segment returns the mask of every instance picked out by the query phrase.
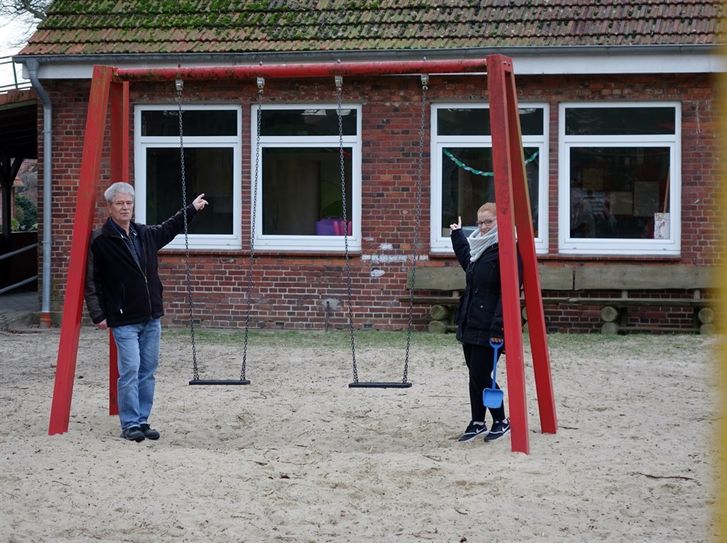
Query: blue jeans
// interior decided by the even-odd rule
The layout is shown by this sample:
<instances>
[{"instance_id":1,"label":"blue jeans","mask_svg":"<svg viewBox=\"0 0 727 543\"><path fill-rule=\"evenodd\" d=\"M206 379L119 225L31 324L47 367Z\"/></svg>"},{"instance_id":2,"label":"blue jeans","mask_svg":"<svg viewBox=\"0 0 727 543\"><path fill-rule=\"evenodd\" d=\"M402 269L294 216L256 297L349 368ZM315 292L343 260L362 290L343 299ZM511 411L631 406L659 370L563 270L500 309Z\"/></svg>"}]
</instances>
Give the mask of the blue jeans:
<instances>
[{"instance_id":1,"label":"blue jeans","mask_svg":"<svg viewBox=\"0 0 727 543\"><path fill-rule=\"evenodd\" d=\"M125 325L112 328L113 335L118 349L118 362L119 378L117 383L119 416L122 430L148 422L153 403L155 386L155 372L158 366L160 349L161 323L160 319L153 319L137 324Z\"/></svg>"}]
</instances>

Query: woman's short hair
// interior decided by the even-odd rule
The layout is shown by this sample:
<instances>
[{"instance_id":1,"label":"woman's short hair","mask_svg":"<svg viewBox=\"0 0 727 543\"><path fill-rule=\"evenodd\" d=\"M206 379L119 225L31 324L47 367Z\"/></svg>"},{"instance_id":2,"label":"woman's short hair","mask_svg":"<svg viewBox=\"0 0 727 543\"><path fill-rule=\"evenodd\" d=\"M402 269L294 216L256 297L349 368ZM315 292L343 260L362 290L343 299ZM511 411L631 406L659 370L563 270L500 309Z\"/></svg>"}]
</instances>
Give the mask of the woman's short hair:
<instances>
[{"instance_id":1,"label":"woman's short hair","mask_svg":"<svg viewBox=\"0 0 727 543\"><path fill-rule=\"evenodd\" d=\"M111 203L119 193L126 194L130 194L134 199L135 192L133 186L128 183L124 182L115 182L107 188L104 193L104 197L107 202Z\"/></svg>"},{"instance_id":2,"label":"woman's short hair","mask_svg":"<svg viewBox=\"0 0 727 543\"><path fill-rule=\"evenodd\" d=\"M496 216L496 206L494 202L487 202L481 206L478 210L477 212L478 214L486 211L491 213Z\"/></svg>"}]
</instances>

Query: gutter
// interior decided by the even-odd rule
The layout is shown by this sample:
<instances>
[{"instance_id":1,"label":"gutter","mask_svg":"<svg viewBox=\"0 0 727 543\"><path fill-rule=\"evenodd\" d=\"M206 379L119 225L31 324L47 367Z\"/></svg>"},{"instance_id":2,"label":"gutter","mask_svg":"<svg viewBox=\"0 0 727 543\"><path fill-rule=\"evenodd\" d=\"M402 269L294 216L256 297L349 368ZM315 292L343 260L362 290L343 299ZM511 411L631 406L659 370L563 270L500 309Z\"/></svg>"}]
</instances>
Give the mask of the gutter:
<instances>
[{"instance_id":1,"label":"gutter","mask_svg":"<svg viewBox=\"0 0 727 543\"><path fill-rule=\"evenodd\" d=\"M636 55L720 54L721 44L692 44L674 45L665 45L604 46L598 45L574 46L530 46L480 47L441 49L348 50L275 52L203 53L179 53L175 54L155 53L150 54L138 53L70 55L19 55L14 57L17 62L23 63L37 58L46 63L62 62L75 63L108 64L114 65L121 62L179 62L183 63L208 62L254 63L263 62L307 61L312 62L347 60L422 59L449 59L482 58L490 54L500 54L512 57L523 55L557 55L562 56L627 54Z\"/></svg>"},{"instance_id":2,"label":"gutter","mask_svg":"<svg viewBox=\"0 0 727 543\"><path fill-rule=\"evenodd\" d=\"M477 47L441 49L333 50L325 51L263 52L257 51L239 52L169 53L131 54L127 53L75 55L19 55L13 58L23 64L35 58L44 64L38 77L52 79L90 79L93 65L107 65L128 68L212 66L270 65L292 63L368 62L465 60L480 59L492 54L501 54L512 58L517 75L591 75L636 74L727 73L727 63L720 53L719 44L673 44L646 46L601 45L562 47L531 46Z\"/></svg>"},{"instance_id":3,"label":"gutter","mask_svg":"<svg viewBox=\"0 0 727 543\"><path fill-rule=\"evenodd\" d=\"M43 105L43 226L42 249L43 260L42 271L42 298L40 320L40 325L47 328L51 326L50 309L51 285L51 264L52 184L52 164L51 160L52 152L52 104L49 96L38 78L39 61L35 59L28 59L25 63L31 83Z\"/></svg>"}]
</instances>

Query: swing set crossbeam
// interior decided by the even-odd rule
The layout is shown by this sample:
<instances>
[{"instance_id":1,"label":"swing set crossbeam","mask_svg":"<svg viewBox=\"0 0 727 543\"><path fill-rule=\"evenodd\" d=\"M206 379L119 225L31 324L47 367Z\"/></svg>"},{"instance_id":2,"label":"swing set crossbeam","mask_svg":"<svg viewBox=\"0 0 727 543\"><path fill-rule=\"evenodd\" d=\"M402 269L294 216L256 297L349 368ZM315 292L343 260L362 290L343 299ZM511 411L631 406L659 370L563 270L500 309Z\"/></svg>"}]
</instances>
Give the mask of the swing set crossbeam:
<instances>
[{"instance_id":1,"label":"swing set crossbeam","mask_svg":"<svg viewBox=\"0 0 727 543\"><path fill-rule=\"evenodd\" d=\"M215 67L140 68L113 68L113 81L167 81L180 79L189 81L194 80L219 80L244 79L258 77L271 78L323 78L337 76L380 75L431 74L442 74L486 72L488 60L481 58L474 59L450 59L399 61L388 60L364 62L336 62L281 64L267 65L263 64Z\"/></svg>"}]
</instances>

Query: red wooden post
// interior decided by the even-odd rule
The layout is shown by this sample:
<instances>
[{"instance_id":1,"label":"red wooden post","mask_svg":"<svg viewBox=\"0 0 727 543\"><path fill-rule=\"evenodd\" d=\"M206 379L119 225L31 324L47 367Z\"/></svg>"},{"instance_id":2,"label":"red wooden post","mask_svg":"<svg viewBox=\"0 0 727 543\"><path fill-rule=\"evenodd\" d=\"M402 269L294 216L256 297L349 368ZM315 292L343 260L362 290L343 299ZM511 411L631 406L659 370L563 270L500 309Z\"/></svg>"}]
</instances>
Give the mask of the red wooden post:
<instances>
[{"instance_id":1,"label":"red wooden post","mask_svg":"<svg viewBox=\"0 0 727 543\"><path fill-rule=\"evenodd\" d=\"M505 87L506 72L512 72L511 60L501 55L491 55L487 57L488 71L488 94L489 98L493 164L497 213L500 272L502 288L502 303L507 359L506 367L508 380L507 385L511 417L511 449L515 452L529 453L527 409L525 387L522 332L521 326L518 273L514 226L514 209L516 205L513 197L512 184L512 150L509 144L510 140L509 133L515 129L509 125L509 110L515 105L507 102Z\"/></svg>"},{"instance_id":2,"label":"red wooden post","mask_svg":"<svg viewBox=\"0 0 727 543\"><path fill-rule=\"evenodd\" d=\"M130 177L129 172L129 133L130 129L129 120L130 111L129 100L129 81L119 83L117 82L112 83L110 91L111 127L111 178L112 182L121 181L128 182ZM117 384L119 375L118 370L116 345L111 331L109 331L109 415L113 416L118 414L117 391Z\"/></svg>"},{"instance_id":3,"label":"red wooden post","mask_svg":"<svg viewBox=\"0 0 727 543\"><path fill-rule=\"evenodd\" d=\"M73 225L73 233L66 285L64 306L49 427L49 435L66 432L68 428L79 338L88 248L96 200L96 190L100 169L112 71L109 67L95 66L91 83L78 190Z\"/></svg>"},{"instance_id":4,"label":"red wooden post","mask_svg":"<svg viewBox=\"0 0 727 543\"><path fill-rule=\"evenodd\" d=\"M518 246L523 262L523 282L528 324L541 426L542 432L555 433L557 425L544 314L533 231L530 201L526 178L521 140L520 124L515 87L514 74L511 70L505 78L507 109L509 124L509 140L512 182L515 205L515 215L518 237Z\"/></svg>"}]
</instances>

